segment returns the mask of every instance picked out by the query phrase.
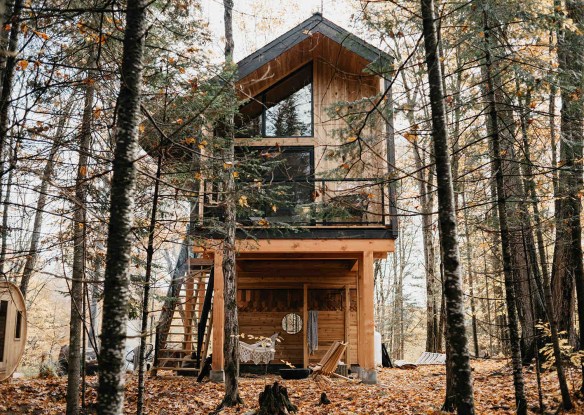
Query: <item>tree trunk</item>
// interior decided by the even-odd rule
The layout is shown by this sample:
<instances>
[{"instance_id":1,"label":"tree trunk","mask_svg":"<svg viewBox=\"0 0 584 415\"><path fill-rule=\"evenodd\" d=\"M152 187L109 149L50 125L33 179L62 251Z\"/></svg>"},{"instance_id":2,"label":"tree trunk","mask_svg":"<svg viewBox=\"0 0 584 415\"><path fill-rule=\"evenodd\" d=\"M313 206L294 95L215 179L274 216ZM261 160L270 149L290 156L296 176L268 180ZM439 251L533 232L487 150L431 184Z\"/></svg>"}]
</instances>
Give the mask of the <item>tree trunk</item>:
<instances>
[{"instance_id":1,"label":"tree trunk","mask_svg":"<svg viewBox=\"0 0 584 415\"><path fill-rule=\"evenodd\" d=\"M5 277L5 266L7 250L7 243L9 232L9 219L8 221L12 185L18 154L17 154L20 142L18 138L14 146L12 157L10 157L9 172L6 184L6 191L4 197L3 203L2 223L1 227L2 231L1 233L0 264L0 276ZM11 139L11 143L14 144L12 141Z\"/></svg>"},{"instance_id":2,"label":"tree trunk","mask_svg":"<svg viewBox=\"0 0 584 415\"><path fill-rule=\"evenodd\" d=\"M447 126L445 120L445 112L441 68L437 54L437 41L434 14L434 0L421 0L421 6L423 21L423 29L431 104L434 150L436 169L439 212L440 240L442 259L444 270L444 287L447 341L450 348L449 356L452 367L452 373L456 396L455 401L458 414L474 414L474 406L473 391L465 325L464 303L460 265L454 196L450 162Z\"/></svg>"},{"instance_id":3,"label":"tree trunk","mask_svg":"<svg viewBox=\"0 0 584 415\"><path fill-rule=\"evenodd\" d=\"M226 235L223 242L223 260L222 264L224 281L224 305L225 309L224 336L224 358L225 394L221 406L233 406L243 402L239 394L238 384L239 366L239 332L237 302L236 257L235 245L236 239L236 218L234 144L234 120L233 115L228 115L224 121L225 139L225 146L223 154L225 166L230 166L225 170L224 179L224 194ZM234 45L232 27L232 18L233 0L224 0L225 40L225 51L226 65L229 72L233 72L233 51ZM235 90L232 79L230 79L231 87L230 93L234 94Z\"/></svg>"},{"instance_id":4,"label":"tree trunk","mask_svg":"<svg viewBox=\"0 0 584 415\"><path fill-rule=\"evenodd\" d=\"M70 329L67 392L67 415L77 415L79 411L79 392L82 358L85 354L85 350L81 353L83 326L85 316L82 308L85 276L86 244L86 186L88 167L88 158L91 136L92 112L94 103L95 87L95 82L86 82L84 104L80 135L79 136L78 163L77 174L75 186L75 194L73 220L73 257L72 274L70 290L71 302ZM94 62L93 51L90 51L89 66L87 79L92 81Z\"/></svg>"},{"instance_id":5,"label":"tree trunk","mask_svg":"<svg viewBox=\"0 0 584 415\"><path fill-rule=\"evenodd\" d=\"M65 126L68 120L72 104L72 100L65 108L57 128L41 178L41 183L39 188L34 221L30 243L20 283L20 290L26 299L29 283L33 273L38 255L38 248L40 241L43 216L44 211L47 201L47 194L49 183L53 173L54 167L54 159L61 143Z\"/></svg>"},{"instance_id":6,"label":"tree trunk","mask_svg":"<svg viewBox=\"0 0 584 415\"><path fill-rule=\"evenodd\" d=\"M527 404L524 391L524 381L522 369L522 362L518 327L515 290L510 242L510 234L507 221L507 211L503 170L499 132L499 123L495 95L495 86L491 75L492 71L492 60L490 48L490 30L487 13L483 11L484 24L485 68L489 121L491 129L491 143L493 155L493 164L496 176L496 189L502 252L508 320L512 357L514 385L517 410L517 415L527 415Z\"/></svg>"},{"instance_id":7,"label":"tree trunk","mask_svg":"<svg viewBox=\"0 0 584 415\"><path fill-rule=\"evenodd\" d=\"M10 99L12 94L14 75L17 59L17 55L18 41L20 29L20 21L24 0L15 0L11 15L10 21L11 27L8 42L8 48L5 53L6 57L2 71L2 87L0 95L0 160L1 160L4 153L9 128L8 124ZM0 162L0 179L2 179L4 172L3 164Z\"/></svg>"},{"instance_id":8,"label":"tree trunk","mask_svg":"<svg viewBox=\"0 0 584 415\"><path fill-rule=\"evenodd\" d=\"M128 0L126 11L126 24L123 45L123 54L121 70L121 85L118 97L118 111L116 127L116 145L113 163L113 175L111 185L110 210L104 289L104 298L101 343L98 397L98 414L103 415L121 415L123 411L124 389L124 354L126 339L127 312L129 295L129 269L130 263L132 214L134 198L135 170L134 164L137 149L143 50L146 27L146 8L148 3L143 0Z\"/></svg>"},{"instance_id":9,"label":"tree trunk","mask_svg":"<svg viewBox=\"0 0 584 415\"><path fill-rule=\"evenodd\" d=\"M141 322L141 331L138 368L137 415L142 415L144 402L145 380L145 354L147 339L147 329L149 313L149 303L153 256L154 254L154 240L156 225L156 219L158 204L163 151L160 151L158 156L153 195L150 222L148 232L148 237L146 255L145 273L143 283L142 315Z\"/></svg>"},{"instance_id":10,"label":"tree trunk","mask_svg":"<svg viewBox=\"0 0 584 415\"><path fill-rule=\"evenodd\" d=\"M578 302L579 338L580 350L584 350L584 270L582 246L581 203L582 192L584 187L582 165L584 138L583 120L584 102L582 73L584 72L584 7L583 0L567 0L565 4L566 18L572 20L575 27L564 27L558 38L558 56L560 76L560 90L562 102L561 115L561 135L560 154L562 166L559 172L560 208L559 215L563 221L565 233L560 233L560 227L556 232L556 252L554 258L552 282L556 286L575 285ZM561 296L558 295L561 317L572 308L572 291L565 287L558 290ZM581 389L584 393L584 371ZM584 369L584 360L581 367Z\"/></svg>"},{"instance_id":11,"label":"tree trunk","mask_svg":"<svg viewBox=\"0 0 584 415\"><path fill-rule=\"evenodd\" d=\"M472 259L473 257L472 248L470 239L468 209L466 204L464 183L463 182L462 191L462 198L464 213L465 232L466 250L466 256L468 279L470 301L471 313L471 322L474 352L475 357L479 357L479 349L476 310L474 291L474 280Z\"/></svg>"}]
</instances>

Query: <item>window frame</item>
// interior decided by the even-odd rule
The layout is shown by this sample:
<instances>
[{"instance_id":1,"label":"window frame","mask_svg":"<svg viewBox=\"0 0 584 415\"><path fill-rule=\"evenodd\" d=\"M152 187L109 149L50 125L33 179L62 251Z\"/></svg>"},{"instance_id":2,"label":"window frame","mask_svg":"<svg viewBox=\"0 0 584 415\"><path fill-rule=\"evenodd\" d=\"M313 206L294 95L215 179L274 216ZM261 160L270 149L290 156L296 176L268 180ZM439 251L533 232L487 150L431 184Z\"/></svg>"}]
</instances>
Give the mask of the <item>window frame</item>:
<instances>
[{"instance_id":1,"label":"window frame","mask_svg":"<svg viewBox=\"0 0 584 415\"><path fill-rule=\"evenodd\" d=\"M0 310L4 313L3 324L3 328L0 332L0 363L6 363L6 358L5 354L6 350L8 333L8 327L9 305L9 301L5 300L0 300Z\"/></svg>"},{"instance_id":2,"label":"window frame","mask_svg":"<svg viewBox=\"0 0 584 415\"><path fill-rule=\"evenodd\" d=\"M23 316L23 312L19 310L16 310L16 314L14 340L19 342L22 338L22 330Z\"/></svg>"},{"instance_id":3,"label":"window frame","mask_svg":"<svg viewBox=\"0 0 584 415\"><path fill-rule=\"evenodd\" d=\"M313 62L311 61L295 70L274 84L265 89L258 94L251 100L260 103L262 109L259 115L261 118L259 137L264 138L314 138L314 132L314 71ZM273 90L277 88L288 80L307 68L309 68L309 76L310 82L304 86L309 85L311 86L310 91L310 130L309 135L287 135L283 136L275 135L266 135L266 114L269 109L274 107L278 104L268 108L266 104L266 95ZM240 107L240 110L250 103L248 102ZM302 88L293 93L293 94L301 90ZM249 138L247 137L237 137L240 138Z\"/></svg>"}]
</instances>

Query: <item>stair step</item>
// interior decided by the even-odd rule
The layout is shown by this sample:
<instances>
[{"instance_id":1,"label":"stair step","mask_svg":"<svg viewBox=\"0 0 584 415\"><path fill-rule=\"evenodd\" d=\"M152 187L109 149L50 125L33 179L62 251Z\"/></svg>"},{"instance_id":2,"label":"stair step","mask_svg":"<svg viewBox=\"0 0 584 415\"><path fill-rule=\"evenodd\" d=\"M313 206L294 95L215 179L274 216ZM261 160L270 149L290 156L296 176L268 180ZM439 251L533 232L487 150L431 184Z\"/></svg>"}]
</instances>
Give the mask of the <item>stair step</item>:
<instances>
[{"instance_id":1,"label":"stair step","mask_svg":"<svg viewBox=\"0 0 584 415\"><path fill-rule=\"evenodd\" d=\"M160 348L159 353L168 352L172 352L177 353L175 352L186 353L194 353L197 351L190 349L170 349L166 348L168 349L161 349Z\"/></svg>"},{"instance_id":2,"label":"stair step","mask_svg":"<svg viewBox=\"0 0 584 415\"><path fill-rule=\"evenodd\" d=\"M194 362L197 360L193 358L182 357L184 358L178 358L162 357L158 357L158 361L171 362L183 362L187 363Z\"/></svg>"},{"instance_id":3,"label":"stair step","mask_svg":"<svg viewBox=\"0 0 584 415\"><path fill-rule=\"evenodd\" d=\"M198 372L201 370L198 368L191 368L171 367L154 367L150 369L153 370L162 370L177 371L194 372Z\"/></svg>"}]
</instances>

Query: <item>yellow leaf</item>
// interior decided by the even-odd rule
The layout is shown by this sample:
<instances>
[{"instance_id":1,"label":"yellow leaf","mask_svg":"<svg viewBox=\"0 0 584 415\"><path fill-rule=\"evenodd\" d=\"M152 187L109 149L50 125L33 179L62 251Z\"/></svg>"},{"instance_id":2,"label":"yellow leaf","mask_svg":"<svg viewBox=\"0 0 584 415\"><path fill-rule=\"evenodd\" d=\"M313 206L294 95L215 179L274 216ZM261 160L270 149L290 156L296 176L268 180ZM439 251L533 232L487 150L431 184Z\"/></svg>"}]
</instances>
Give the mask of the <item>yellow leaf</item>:
<instances>
[{"instance_id":1,"label":"yellow leaf","mask_svg":"<svg viewBox=\"0 0 584 415\"><path fill-rule=\"evenodd\" d=\"M241 207L249 207L247 196L243 196L243 195L239 198L238 202Z\"/></svg>"},{"instance_id":2,"label":"yellow leaf","mask_svg":"<svg viewBox=\"0 0 584 415\"><path fill-rule=\"evenodd\" d=\"M259 225L263 227L269 227L270 225L269 221L267 219L263 218L257 222L258 224Z\"/></svg>"},{"instance_id":3,"label":"yellow leaf","mask_svg":"<svg viewBox=\"0 0 584 415\"><path fill-rule=\"evenodd\" d=\"M184 139L185 144L190 145L195 143L196 141L197 140L193 137L188 137Z\"/></svg>"},{"instance_id":4,"label":"yellow leaf","mask_svg":"<svg viewBox=\"0 0 584 415\"><path fill-rule=\"evenodd\" d=\"M85 177L87 172L87 168L86 166L82 166L79 168L79 172L80 176Z\"/></svg>"},{"instance_id":5,"label":"yellow leaf","mask_svg":"<svg viewBox=\"0 0 584 415\"><path fill-rule=\"evenodd\" d=\"M96 107L93 111L93 117L96 119L100 117L101 113L101 109L100 107Z\"/></svg>"},{"instance_id":6,"label":"yellow leaf","mask_svg":"<svg viewBox=\"0 0 584 415\"><path fill-rule=\"evenodd\" d=\"M176 121L176 123L180 125L184 123L182 122L184 122L182 118L178 118Z\"/></svg>"},{"instance_id":7,"label":"yellow leaf","mask_svg":"<svg viewBox=\"0 0 584 415\"><path fill-rule=\"evenodd\" d=\"M348 142L346 143L352 143L356 141L357 139L357 137L355 136L352 136L348 137L346 141Z\"/></svg>"},{"instance_id":8,"label":"yellow leaf","mask_svg":"<svg viewBox=\"0 0 584 415\"><path fill-rule=\"evenodd\" d=\"M200 172L196 172L194 176L195 180L201 180L202 178L202 176Z\"/></svg>"},{"instance_id":9,"label":"yellow leaf","mask_svg":"<svg viewBox=\"0 0 584 415\"><path fill-rule=\"evenodd\" d=\"M201 150L203 150L206 146L208 144L206 140L201 141L198 145L198 148Z\"/></svg>"},{"instance_id":10,"label":"yellow leaf","mask_svg":"<svg viewBox=\"0 0 584 415\"><path fill-rule=\"evenodd\" d=\"M272 205L271 208L273 212L277 212L278 209L276 205Z\"/></svg>"},{"instance_id":11,"label":"yellow leaf","mask_svg":"<svg viewBox=\"0 0 584 415\"><path fill-rule=\"evenodd\" d=\"M234 178L238 178L239 177L239 173L237 171L233 171L232 174Z\"/></svg>"},{"instance_id":12,"label":"yellow leaf","mask_svg":"<svg viewBox=\"0 0 584 415\"><path fill-rule=\"evenodd\" d=\"M183 74L187 71L185 69L184 67L180 67L179 70L180 73Z\"/></svg>"}]
</instances>

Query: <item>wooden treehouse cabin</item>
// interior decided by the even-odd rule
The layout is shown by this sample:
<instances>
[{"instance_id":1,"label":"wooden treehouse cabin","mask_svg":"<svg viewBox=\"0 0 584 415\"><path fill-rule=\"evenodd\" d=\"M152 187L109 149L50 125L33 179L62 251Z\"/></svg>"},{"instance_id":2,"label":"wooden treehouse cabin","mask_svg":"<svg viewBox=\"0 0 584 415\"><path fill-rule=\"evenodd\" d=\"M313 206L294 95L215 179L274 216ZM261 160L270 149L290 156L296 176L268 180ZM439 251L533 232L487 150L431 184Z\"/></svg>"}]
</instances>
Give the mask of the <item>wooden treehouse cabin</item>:
<instances>
[{"instance_id":1,"label":"wooden treehouse cabin","mask_svg":"<svg viewBox=\"0 0 584 415\"><path fill-rule=\"evenodd\" d=\"M374 260L386 258L393 250L397 231L393 187L389 180L394 159L393 129L390 106L391 57L318 14L308 19L238 63L237 88L243 103L236 121L236 152L251 154L267 163L277 159L278 163L259 180L255 179L238 205L237 280L237 300L240 333L244 333L243 341L253 343L249 336L268 338L279 331L282 341L277 343L271 364L291 363L297 367L306 367L319 361L332 343L339 340L348 344L342 362L360 373L364 381L375 382L374 339ZM179 292L173 319L162 332L163 340L156 348L155 368L173 370L178 373L197 373L208 353L212 353L212 379L222 379L224 330L224 308L221 237L207 221L222 218L216 182L201 183L198 207L199 216L198 229L207 238L196 243L187 274ZM353 108L361 108L372 113L359 132L351 132L349 122ZM279 189L275 194L284 195L287 203L264 206L254 194ZM349 161L343 148L363 139L363 148L357 162ZM383 116L379 116L381 106L386 109ZM383 102L377 109L373 104Z\"/></svg>"}]
</instances>

